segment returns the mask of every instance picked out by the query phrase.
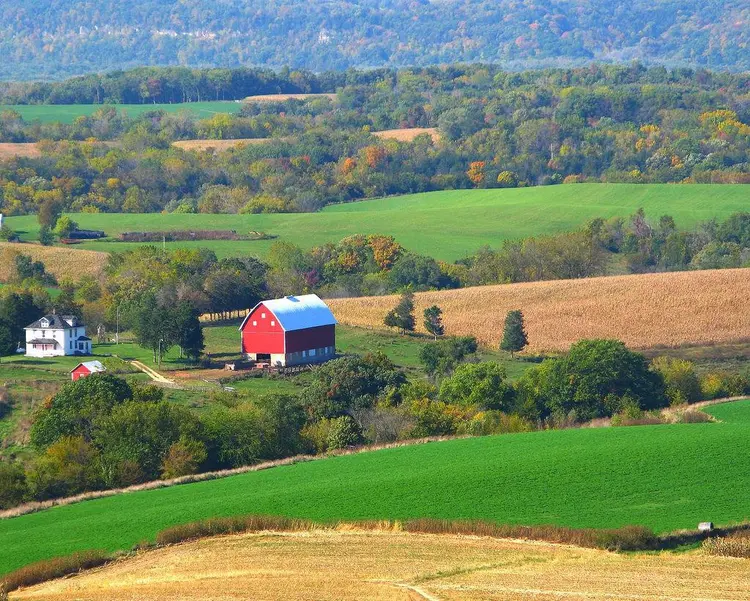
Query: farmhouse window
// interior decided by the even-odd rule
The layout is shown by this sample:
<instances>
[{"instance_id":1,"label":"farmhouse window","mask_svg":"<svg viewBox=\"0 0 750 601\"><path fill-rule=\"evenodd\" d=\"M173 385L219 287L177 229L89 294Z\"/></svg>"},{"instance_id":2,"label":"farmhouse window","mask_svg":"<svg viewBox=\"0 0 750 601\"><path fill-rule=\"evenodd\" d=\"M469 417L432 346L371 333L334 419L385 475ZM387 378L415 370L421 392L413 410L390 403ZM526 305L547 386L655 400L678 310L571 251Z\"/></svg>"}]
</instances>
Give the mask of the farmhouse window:
<instances>
[{"instance_id":1,"label":"farmhouse window","mask_svg":"<svg viewBox=\"0 0 750 601\"><path fill-rule=\"evenodd\" d=\"M303 350L302 352L302 356L303 358L307 356L307 351Z\"/></svg>"},{"instance_id":2,"label":"farmhouse window","mask_svg":"<svg viewBox=\"0 0 750 601\"><path fill-rule=\"evenodd\" d=\"M316 355L316 349L311 349L309 352L310 356L313 357Z\"/></svg>"}]
</instances>

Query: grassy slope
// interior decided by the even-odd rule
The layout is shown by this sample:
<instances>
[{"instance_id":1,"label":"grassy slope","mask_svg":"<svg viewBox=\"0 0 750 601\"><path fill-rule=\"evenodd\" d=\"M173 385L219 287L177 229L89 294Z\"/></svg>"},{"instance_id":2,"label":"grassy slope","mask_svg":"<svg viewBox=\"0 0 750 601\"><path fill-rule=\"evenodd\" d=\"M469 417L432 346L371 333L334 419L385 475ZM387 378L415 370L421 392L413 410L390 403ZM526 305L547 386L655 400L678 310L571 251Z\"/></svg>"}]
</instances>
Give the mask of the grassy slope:
<instances>
[{"instance_id":1,"label":"grassy slope","mask_svg":"<svg viewBox=\"0 0 750 601\"><path fill-rule=\"evenodd\" d=\"M82 227L102 229L112 237L123 231L179 229L234 229L241 233L252 230L265 232L307 248L357 233L376 233L392 235L407 248L445 260L455 260L474 252L483 245L499 246L503 240L573 230L594 217L629 216L642 206L652 220L663 214L672 214L680 228L688 228L703 220L726 217L733 212L747 209L749 188L741 185L671 185L583 184L506 190L466 190L426 193L331 206L318 213L258 215L108 214L79 214L74 217ZM266 255L272 240L249 242L215 241L168 243L168 246L213 248L220 256L250 254L261 256ZM34 216L8 218L8 226L21 232L24 240L36 240L39 225ZM132 244L104 241L85 242L75 248L110 251L128 248Z\"/></svg>"},{"instance_id":2,"label":"grassy slope","mask_svg":"<svg viewBox=\"0 0 750 601\"><path fill-rule=\"evenodd\" d=\"M88 116L101 109L103 105L0 105L0 112L10 109L19 112L26 121L40 121L44 123L60 122L65 123L73 123L79 116ZM158 104L112 105L125 112L131 117L136 117L148 111L161 110L168 112L188 111L196 113L200 117L205 118L210 117L217 113L234 113L239 111L242 103L226 101L228 102L199 102L179 104Z\"/></svg>"},{"instance_id":3,"label":"grassy slope","mask_svg":"<svg viewBox=\"0 0 750 601\"><path fill-rule=\"evenodd\" d=\"M324 520L428 517L489 519L507 523L553 523L581 527L609 527L638 523L663 531L693 527L703 519L725 524L750 517L750 473L738 458L747 454L750 429L750 401L710 408L722 423L553 431L468 439L406 447L334 458L160 490L126 494L67 506L0 522L0 573L43 558L91 548L125 549L144 539L152 539L159 528L211 516L254 513L279 514Z\"/></svg>"}]
</instances>

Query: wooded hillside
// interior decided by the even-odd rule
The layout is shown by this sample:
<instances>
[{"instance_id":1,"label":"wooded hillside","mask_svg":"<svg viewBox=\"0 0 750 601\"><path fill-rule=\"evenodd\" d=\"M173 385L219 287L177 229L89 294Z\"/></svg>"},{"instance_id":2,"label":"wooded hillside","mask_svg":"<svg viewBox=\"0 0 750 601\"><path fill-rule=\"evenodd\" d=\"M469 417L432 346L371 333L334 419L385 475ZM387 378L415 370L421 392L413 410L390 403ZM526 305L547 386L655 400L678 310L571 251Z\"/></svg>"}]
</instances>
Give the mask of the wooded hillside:
<instances>
[{"instance_id":1,"label":"wooded hillside","mask_svg":"<svg viewBox=\"0 0 750 601\"><path fill-rule=\"evenodd\" d=\"M26 0L8 0L3 3L3 22L0 26L0 53L7 58L0 66L0 77L7 79L58 77L107 69L143 65L231 66L244 65L284 66L320 70L365 67L441 64L462 61L500 62L515 67L607 61L621 62L635 59L720 68L747 69L750 63L747 51L749 9L743 0L687 4L679 0L616 2L596 0L584 4L545 0L526 2L484 0L431 2L424 0L337 0L313 3L297 0L192 1L144 0L138 3L40 0L31 4Z\"/></svg>"}]
</instances>

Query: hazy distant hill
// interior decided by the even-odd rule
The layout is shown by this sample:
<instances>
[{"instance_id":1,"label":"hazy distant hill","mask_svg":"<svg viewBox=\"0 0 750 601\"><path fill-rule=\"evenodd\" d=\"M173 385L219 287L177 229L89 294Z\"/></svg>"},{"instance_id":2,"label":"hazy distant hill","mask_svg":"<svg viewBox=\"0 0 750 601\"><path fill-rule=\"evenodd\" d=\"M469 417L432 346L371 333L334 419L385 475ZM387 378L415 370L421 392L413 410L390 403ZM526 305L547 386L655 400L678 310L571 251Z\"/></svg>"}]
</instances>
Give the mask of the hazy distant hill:
<instances>
[{"instance_id":1,"label":"hazy distant hill","mask_svg":"<svg viewBox=\"0 0 750 601\"><path fill-rule=\"evenodd\" d=\"M315 70L344 69L348 67L421 65L465 61L501 62L511 68L548 64L638 60L736 70L750 69L750 4L745 0L432 0L139 0L135 3L112 0L3 0L0 10L0 78L9 79L52 77L138 65L166 64L231 66L242 65L288 66Z\"/></svg>"}]
</instances>

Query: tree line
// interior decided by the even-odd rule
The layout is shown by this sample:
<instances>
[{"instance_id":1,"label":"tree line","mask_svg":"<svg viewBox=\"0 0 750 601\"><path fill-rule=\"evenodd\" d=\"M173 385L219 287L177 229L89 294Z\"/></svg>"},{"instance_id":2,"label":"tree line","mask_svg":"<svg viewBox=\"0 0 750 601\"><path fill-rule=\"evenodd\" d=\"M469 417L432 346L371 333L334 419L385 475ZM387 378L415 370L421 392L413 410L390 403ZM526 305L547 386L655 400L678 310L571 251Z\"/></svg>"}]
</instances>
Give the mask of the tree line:
<instances>
[{"instance_id":1,"label":"tree line","mask_svg":"<svg viewBox=\"0 0 750 601\"><path fill-rule=\"evenodd\" d=\"M331 203L396 194L451 189L505 187L583 182L688 183L749 183L750 115L744 97L750 83L745 75L684 73L678 70L613 67L511 73L483 65L342 74L335 101L327 98L244 105L237 114L218 114L205 120L190 112L153 111L132 119L111 104L71 123L28 123L13 109L0 112L0 142L40 142L41 157L0 161L0 211L7 215L38 213L50 202L72 212L191 212L214 213L313 211ZM267 141L226 152L213 153L188 151L170 146L175 140L261 138ZM438 128L440 140L424 135L410 142L377 138L372 132L389 128Z\"/></svg>"}]
</instances>

